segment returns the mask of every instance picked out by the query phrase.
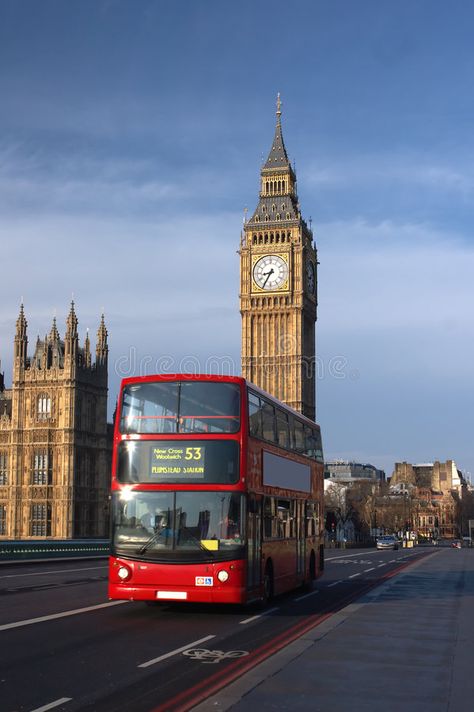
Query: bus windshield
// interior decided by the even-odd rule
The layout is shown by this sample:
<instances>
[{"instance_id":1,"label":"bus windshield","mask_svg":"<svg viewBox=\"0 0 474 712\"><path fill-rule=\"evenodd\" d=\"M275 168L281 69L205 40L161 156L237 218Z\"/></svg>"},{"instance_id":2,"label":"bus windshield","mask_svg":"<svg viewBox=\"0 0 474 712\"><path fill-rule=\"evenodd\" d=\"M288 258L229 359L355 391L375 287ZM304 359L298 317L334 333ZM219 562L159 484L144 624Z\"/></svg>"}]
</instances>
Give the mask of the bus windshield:
<instances>
[{"instance_id":1,"label":"bus windshield","mask_svg":"<svg viewBox=\"0 0 474 712\"><path fill-rule=\"evenodd\" d=\"M117 555L165 561L180 560L208 560L234 557L237 551L243 548L245 534L244 497L241 493L223 492L171 492L167 491L139 492L126 490L114 495L114 525L112 535L112 545Z\"/></svg>"},{"instance_id":2,"label":"bus windshield","mask_svg":"<svg viewBox=\"0 0 474 712\"><path fill-rule=\"evenodd\" d=\"M240 428L240 389L238 384L222 382L190 381L167 381L147 382L126 385L123 392L120 427L120 433L158 434L165 433L231 433L238 432Z\"/></svg>"}]
</instances>

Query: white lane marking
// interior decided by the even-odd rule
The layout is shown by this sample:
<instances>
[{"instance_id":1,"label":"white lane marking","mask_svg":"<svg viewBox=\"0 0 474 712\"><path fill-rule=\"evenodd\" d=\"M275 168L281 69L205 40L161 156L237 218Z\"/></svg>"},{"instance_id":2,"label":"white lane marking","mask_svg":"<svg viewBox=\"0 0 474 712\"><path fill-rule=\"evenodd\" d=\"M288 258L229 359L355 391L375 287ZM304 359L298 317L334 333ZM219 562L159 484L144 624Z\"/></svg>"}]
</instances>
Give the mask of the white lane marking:
<instances>
[{"instance_id":1,"label":"white lane marking","mask_svg":"<svg viewBox=\"0 0 474 712\"><path fill-rule=\"evenodd\" d=\"M364 551L362 554L361 552L350 554L345 553L338 556L334 556L330 557L325 556L325 561L331 561L339 559L344 558L359 556L367 556L375 554L379 554L378 553L377 549L373 551Z\"/></svg>"},{"instance_id":2,"label":"white lane marking","mask_svg":"<svg viewBox=\"0 0 474 712\"><path fill-rule=\"evenodd\" d=\"M360 571L359 573L356 573L348 577L350 579L355 578L353 577L357 577L361 575Z\"/></svg>"},{"instance_id":3,"label":"white lane marking","mask_svg":"<svg viewBox=\"0 0 474 712\"><path fill-rule=\"evenodd\" d=\"M96 570L107 570L109 566L102 566L100 567L91 567L79 569L73 569L52 571L34 572L22 574L12 574L0 576L0 579L13 578L25 577L30 576L37 576L53 574L62 573L73 573L85 571Z\"/></svg>"},{"instance_id":4,"label":"white lane marking","mask_svg":"<svg viewBox=\"0 0 474 712\"><path fill-rule=\"evenodd\" d=\"M12 629L43 622L80 614L113 606L120 605L128 602L129 601L119 600L87 607L44 616L36 618L0 625L0 631Z\"/></svg>"},{"instance_id":5,"label":"white lane marking","mask_svg":"<svg viewBox=\"0 0 474 712\"><path fill-rule=\"evenodd\" d=\"M377 568L383 567L386 566L386 563L382 563L378 565Z\"/></svg>"},{"instance_id":6,"label":"white lane marking","mask_svg":"<svg viewBox=\"0 0 474 712\"><path fill-rule=\"evenodd\" d=\"M311 596L313 596L319 593L319 590L316 590L303 595L299 597L294 599L294 601L300 601L307 598Z\"/></svg>"},{"instance_id":7,"label":"white lane marking","mask_svg":"<svg viewBox=\"0 0 474 712\"><path fill-rule=\"evenodd\" d=\"M270 609L269 609L260 614L251 617L239 622L242 625L247 624L253 621L270 614L271 613L275 611L279 610L279 607L275 607Z\"/></svg>"},{"instance_id":8,"label":"white lane marking","mask_svg":"<svg viewBox=\"0 0 474 712\"><path fill-rule=\"evenodd\" d=\"M372 556L375 554L380 554L380 551L377 551L377 549L373 549L370 551L360 551L356 554L340 554L337 556L325 556L323 561L335 561L338 559L346 559L350 556Z\"/></svg>"},{"instance_id":9,"label":"white lane marking","mask_svg":"<svg viewBox=\"0 0 474 712\"><path fill-rule=\"evenodd\" d=\"M47 711L67 702L71 701L74 698L70 698L64 697L55 701L35 709L36 710L32 710L32 712L47 712Z\"/></svg>"},{"instance_id":10,"label":"white lane marking","mask_svg":"<svg viewBox=\"0 0 474 712\"><path fill-rule=\"evenodd\" d=\"M328 588L331 587L335 586L342 582L342 580L337 580L339 581L333 582L333 583L328 585Z\"/></svg>"},{"instance_id":11,"label":"white lane marking","mask_svg":"<svg viewBox=\"0 0 474 712\"><path fill-rule=\"evenodd\" d=\"M215 635L210 635L181 647L170 652L148 661L137 666L137 667L141 668L145 668L178 654L193 647L216 637Z\"/></svg>"},{"instance_id":12,"label":"white lane marking","mask_svg":"<svg viewBox=\"0 0 474 712\"><path fill-rule=\"evenodd\" d=\"M375 570L375 567L374 567L364 570L364 573L371 572L369 571Z\"/></svg>"}]
</instances>

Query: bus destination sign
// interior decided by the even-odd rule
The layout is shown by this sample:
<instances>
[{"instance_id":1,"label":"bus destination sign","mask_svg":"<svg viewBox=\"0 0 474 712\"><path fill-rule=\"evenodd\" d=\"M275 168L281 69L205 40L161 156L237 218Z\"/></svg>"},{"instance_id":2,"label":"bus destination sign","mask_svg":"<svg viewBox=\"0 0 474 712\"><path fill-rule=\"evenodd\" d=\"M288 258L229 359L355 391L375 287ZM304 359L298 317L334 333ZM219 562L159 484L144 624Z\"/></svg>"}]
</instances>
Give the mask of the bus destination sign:
<instances>
[{"instance_id":1,"label":"bus destination sign","mask_svg":"<svg viewBox=\"0 0 474 712\"><path fill-rule=\"evenodd\" d=\"M204 479L205 475L205 448L201 445L198 447L180 446L178 442L175 444L163 447L155 446L151 447L151 462L150 471L152 480L157 480L170 477L187 479Z\"/></svg>"}]
</instances>

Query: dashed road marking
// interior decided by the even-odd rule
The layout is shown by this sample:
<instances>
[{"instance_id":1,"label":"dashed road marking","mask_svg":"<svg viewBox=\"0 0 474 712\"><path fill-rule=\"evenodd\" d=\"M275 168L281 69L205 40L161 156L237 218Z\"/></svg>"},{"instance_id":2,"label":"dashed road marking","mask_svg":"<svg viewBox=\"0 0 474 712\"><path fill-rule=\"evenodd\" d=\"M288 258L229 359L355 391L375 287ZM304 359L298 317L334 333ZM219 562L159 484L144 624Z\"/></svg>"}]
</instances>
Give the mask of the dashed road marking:
<instances>
[{"instance_id":1,"label":"dashed road marking","mask_svg":"<svg viewBox=\"0 0 474 712\"><path fill-rule=\"evenodd\" d=\"M24 620L6 624L0 625L0 631L12 629L34 624L67 617L101 609L122 604L129 602L124 600L119 600L78 609L67 611L60 613L43 616L36 618Z\"/></svg>"},{"instance_id":2,"label":"dashed road marking","mask_svg":"<svg viewBox=\"0 0 474 712\"><path fill-rule=\"evenodd\" d=\"M320 591L316 590L303 595L294 599L295 602L300 601L314 595L318 594L319 592Z\"/></svg>"},{"instance_id":3,"label":"dashed road marking","mask_svg":"<svg viewBox=\"0 0 474 712\"><path fill-rule=\"evenodd\" d=\"M35 709L36 710L32 710L32 712L46 712L58 706L70 701L74 698L70 698L64 697L45 705Z\"/></svg>"},{"instance_id":4,"label":"dashed road marking","mask_svg":"<svg viewBox=\"0 0 474 712\"><path fill-rule=\"evenodd\" d=\"M270 614L275 611L279 610L279 607L275 607L256 615L239 622L240 625L244 625L254 621L260 618Z\"/></svg>"},{"instance_id":5,"label":"dashed road marking","mask_svg":"<svg viewBox=\"0 0 474 712\"><path fill-rule=\"evenodd\" d=\"M78 569L69 569L65 570L49 571L33 572L21 574L14 574L0 575L0 579L15 578L25 577L32 576L42 576L51 574L68 573L75 573L84 571L97 570L107 570L108 566L90 567Z\"/></svg>"},{"instance_id":6,"label":"dashed road marking","mask_svg":"<svg viewBox=\"0 0 474 712\"><path fill-rule=\"evenodd\" d=\"M193 647L216 637L215 635L210 635L203 638L193 642L155 658L139 665L136 667L142 668L146 668L163 660L167 659Z\"/></svg>"}]
</instances>

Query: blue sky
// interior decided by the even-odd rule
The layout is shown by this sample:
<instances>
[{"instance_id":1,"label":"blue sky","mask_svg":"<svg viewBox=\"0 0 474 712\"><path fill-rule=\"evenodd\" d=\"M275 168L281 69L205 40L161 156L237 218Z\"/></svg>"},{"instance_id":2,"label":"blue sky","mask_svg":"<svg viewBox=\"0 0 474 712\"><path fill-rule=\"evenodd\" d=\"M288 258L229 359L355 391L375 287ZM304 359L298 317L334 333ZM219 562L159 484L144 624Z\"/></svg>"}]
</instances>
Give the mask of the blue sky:
<instances>
[{"instance_id":1,"label":"blue sky","mask_svg":"<svg viewBox=\"0 0 474 712\"><path fill-rule=\"evenodd\" d=\"M73 293L82 340L88 327L94 335L104 308L110 341L110 399L113 404L121 375L198 366L240 372L240 317L238 309L238 245L244 207L252 211L257 203L261 160L268 155L274 131L276 93L282 93L283 130L288 153L296 163L300 201L305 219L312 217L320 258L317 339L319 370L317 405L327 456L369 461L390 473L396 460L416 462L453 458L464 472L474 472L471 407L474 393L473 271L474 116L472 31L474 10L470 3L439 0L309 0L281 1L153 0L0 0L0 356L8 384L11 380L12 340L21 297L24 301L31 342L49 330L54 313L62 332Z\"/></svg>"}]
</instances>

